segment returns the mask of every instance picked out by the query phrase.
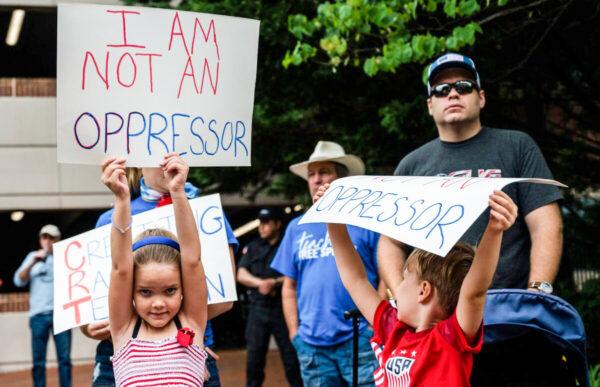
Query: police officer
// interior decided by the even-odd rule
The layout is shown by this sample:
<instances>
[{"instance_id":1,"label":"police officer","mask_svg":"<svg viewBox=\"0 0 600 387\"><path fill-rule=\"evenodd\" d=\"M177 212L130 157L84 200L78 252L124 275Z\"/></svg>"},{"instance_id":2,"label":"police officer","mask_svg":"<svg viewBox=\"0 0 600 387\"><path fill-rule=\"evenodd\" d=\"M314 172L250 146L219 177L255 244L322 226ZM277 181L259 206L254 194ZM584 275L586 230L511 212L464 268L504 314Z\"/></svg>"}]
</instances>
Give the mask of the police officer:
<instances>
[{"instance_id":1,"label":"police officer","mask_svg":"<svg viewBox=\"0 0 600 387\"><path fill-rule=\"evenodd\" d=\"M248 288L249 310L246 329L247 357L247 386L261 386L264 379L264 367L271 334L274 335L284 366L287 380L291 386L302 386L298 362L295 350L290 342L288 330L283 315L281 303L281 286L283 282L283 278L280 273L270 268L270 264L280 244L282 228L282 215L279 210L271 208L265 208L260 210L258 217L260 222L258 229L260 237L249 243L243 250L243 254L238 265L237 281Z\"/></svg>"}]
</instances>

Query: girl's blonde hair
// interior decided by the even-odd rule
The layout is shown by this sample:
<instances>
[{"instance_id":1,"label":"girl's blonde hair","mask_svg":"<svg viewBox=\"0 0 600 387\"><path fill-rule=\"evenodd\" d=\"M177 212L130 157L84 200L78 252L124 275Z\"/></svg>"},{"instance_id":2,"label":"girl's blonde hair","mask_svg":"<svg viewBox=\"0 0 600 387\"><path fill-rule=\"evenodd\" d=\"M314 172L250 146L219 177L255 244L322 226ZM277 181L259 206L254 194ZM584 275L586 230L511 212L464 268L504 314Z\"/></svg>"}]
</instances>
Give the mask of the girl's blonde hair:
<instances>
[{"instance_id":1,"label":"girl's blonde hair","mask_svg":"<svg viewBox=\"0 0 600 387\"><path fill-rule=\"evenodd\" d=\"M149 263L171 264L180 268L181 258L180 252L174 248L163 244L149 244L138 249L133 252L134 269ZM177 237L169 231L162 229L148 229L139 234L135 239L134 243L147 237L154 236L162 236L177 241Z\"/></svg>"},{"instance_id":2,"label":"girl's blonde hair","mask_svg":"<svg viewBox=\"0 0 600 387\"><path fill-rule=\"evenodd\" d=\"M136 197L140 194L140 180L142 177L142 168L127 167L126 170L126 174L127 180L130 190L131 196Z\"/></svg>"}]
</instances>

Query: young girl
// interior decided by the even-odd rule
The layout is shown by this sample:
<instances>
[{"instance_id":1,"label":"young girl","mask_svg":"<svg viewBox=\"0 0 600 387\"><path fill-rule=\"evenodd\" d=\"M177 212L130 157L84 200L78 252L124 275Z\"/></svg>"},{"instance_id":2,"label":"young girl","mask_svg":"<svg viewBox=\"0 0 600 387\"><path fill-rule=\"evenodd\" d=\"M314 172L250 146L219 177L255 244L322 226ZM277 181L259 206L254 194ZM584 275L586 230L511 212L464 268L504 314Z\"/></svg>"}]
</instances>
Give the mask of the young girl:
<instances>
[{"instance_id":1,"label":"young girl","mask_svg":"<svg viewBox=\"0 0 600 387\"><path fill-rule=\"evenodd\" d=\"M167 231L158 229L147 230L137 237L132 247L130 204L130 194L126 176L124 159L109 158L102 165L102 181L115 194L115 199L111 235L112 266L109 293L109 325L115 351L113 362L117 386L169 385L202 386L204 377L206 354L203 348L203 336L207 319L207 292L205 276L200 259L200 243L194 219L184 189L188 168L175 152L166 155L161 165L173 203L177 233L179 237L179 244L174 235Z\"/></svg>"}]
</instances>

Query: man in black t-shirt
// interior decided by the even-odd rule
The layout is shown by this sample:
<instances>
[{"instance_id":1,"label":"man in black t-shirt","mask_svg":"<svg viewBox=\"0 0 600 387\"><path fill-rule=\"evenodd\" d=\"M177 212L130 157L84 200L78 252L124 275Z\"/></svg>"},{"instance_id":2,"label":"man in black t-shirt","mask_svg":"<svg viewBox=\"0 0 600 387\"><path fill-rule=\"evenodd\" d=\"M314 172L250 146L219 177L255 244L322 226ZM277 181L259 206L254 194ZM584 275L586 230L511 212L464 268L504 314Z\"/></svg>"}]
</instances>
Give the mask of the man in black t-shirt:
<instances>
[{"instance_id":1,"label":"man in black t-shirt","mask_svg":"<svg viewBox=\"0 0 600 387\"><path fill-rule=\"evenodd\" d=\"M464 55L448 53L438 58L428 68L428 91L427 108L437 127L439 137L420 147L403 158L395 171L395 175L482 177L531 177L552 179L552 175L537 145L526 133L510 130L493 129L481 126L480 111L485 105L485 95L474 62ZM552 284L558 271L562 249L562 220L557 202L562 196L557 187L538 184L518 183L503 188L519 207L519 216L515 224L504 234L500 259L492 288L526 288L552 293ZM407 256L404 247L400 242L381 235L378 251L380 275L393 293L402 277L402 264ZM461 240L476 245L481 237L489 215L486 210L463 236Z\"/></svg>"},{"instance_id":2,"label":"man in black t-shirt","mask_svg":"<svg viewBox=\"0 0 600 387\"><path fill-rule=\"evenodd\" d=\"M265 360L271 334L274 336L283 362L287 379L291 386L302 386L299 365L296 353L289 339L289 335L283 314L281 302L281 286L283 282L283 275L269 267L281 242L282 216L278 210L266 208L260 210L258 217L260 222L258 229L260 237L249 243L243 250L243 254L238 265L237 281L248 288L249 310L246 329L247 359L247 386L261 386L264 379Z\"/></svg>"}]
</instances>

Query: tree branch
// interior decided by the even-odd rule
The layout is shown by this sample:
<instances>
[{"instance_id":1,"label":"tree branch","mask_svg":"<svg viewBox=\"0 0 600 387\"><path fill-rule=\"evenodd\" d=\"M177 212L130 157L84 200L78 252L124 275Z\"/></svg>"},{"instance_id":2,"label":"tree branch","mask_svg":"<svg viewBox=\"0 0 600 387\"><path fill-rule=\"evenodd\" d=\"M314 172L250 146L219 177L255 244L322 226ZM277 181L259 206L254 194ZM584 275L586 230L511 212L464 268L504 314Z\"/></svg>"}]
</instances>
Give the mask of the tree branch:
<instances>
[{"instance_id":1,"label":"tree branch","mask_svg":"<svg viewBox=\"0 0 600 387\"><path fill-rule=\"evenodd\" d=\"M512 14L513 13L519 12L526 9L534 7L552 0L539 0L532 3L522 6L512 8L501 11L491 15L479 21L479 25L483 25L497 18Z\"/></svg>"}]
</instances>

